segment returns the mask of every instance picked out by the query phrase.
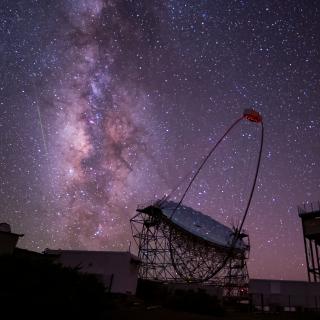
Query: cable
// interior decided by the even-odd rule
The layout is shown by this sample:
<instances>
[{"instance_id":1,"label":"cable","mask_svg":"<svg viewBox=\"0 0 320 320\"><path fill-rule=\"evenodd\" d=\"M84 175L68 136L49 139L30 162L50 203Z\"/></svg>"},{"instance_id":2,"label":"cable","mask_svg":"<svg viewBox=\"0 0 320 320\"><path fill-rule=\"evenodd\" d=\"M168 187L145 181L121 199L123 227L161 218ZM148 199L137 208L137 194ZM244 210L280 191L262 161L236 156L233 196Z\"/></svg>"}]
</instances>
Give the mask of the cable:
<instances>
[{"instance_id":1,"label":"cable","mask_svg":"<svg viewBox=\"0 0 320 320\"><path fill-rule=\"evenodd\" d=\"M218 146L223 140L230 131L243 119L244 119L244 116L242 116L234 122L227 130L224 134L213 147L208 154L204 159L200 166L189 183L179 202L174 209L170 217L170 219L172 219L176 211L179 207L184 199L191 186L195 179L197 177L201 170L204 166L207 161Z\"/></svg>"}]
</instances>

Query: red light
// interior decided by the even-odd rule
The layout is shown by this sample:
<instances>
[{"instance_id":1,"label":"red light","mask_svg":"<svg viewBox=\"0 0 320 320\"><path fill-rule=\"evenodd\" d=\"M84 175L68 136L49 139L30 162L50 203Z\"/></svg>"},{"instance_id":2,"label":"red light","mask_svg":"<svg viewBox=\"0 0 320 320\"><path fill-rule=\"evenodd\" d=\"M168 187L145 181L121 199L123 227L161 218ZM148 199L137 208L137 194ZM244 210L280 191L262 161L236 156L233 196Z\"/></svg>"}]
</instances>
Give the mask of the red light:
<instances>
[{"instance_id":1,"label":"red light","mask_svg":"<svg viewBox=\"0 0 320 320\"><path fill-rule=\"evenodd\" d=\"M245 118L249 121L258 123L262 122L262 118L261 114L253 109L245 109L243 114L244 118Z\"/></svg>"}]
</instances>

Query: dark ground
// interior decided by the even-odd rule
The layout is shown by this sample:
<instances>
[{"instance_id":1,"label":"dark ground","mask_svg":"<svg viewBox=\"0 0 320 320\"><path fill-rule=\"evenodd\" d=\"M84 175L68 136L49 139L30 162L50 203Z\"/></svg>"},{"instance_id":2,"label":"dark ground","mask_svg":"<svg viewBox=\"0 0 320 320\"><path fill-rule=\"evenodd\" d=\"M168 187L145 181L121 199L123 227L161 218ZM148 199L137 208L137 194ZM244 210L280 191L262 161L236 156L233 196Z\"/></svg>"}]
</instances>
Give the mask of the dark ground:
<instances>
[{"instance_id":1,"label":"dark ground","mask_svg":"<svg viewBox=\"0 0 320 320\"><path fill-rule=\"evenodd\" d=\"M191 320L248 320L286 320L290 319L295 320L305 319L310 320L320 320L320 315L303 313L293 313L271 314L238 313L228 313L222 316L217 316L201 315L182 312L171 310L159 308L158 309L148 310L144 309L136 310L114 310L110 318L114 319L147 320Z\"/></svg>"},{"instance_id":2,"label":"dark ground","mask_svg":"<svg viewBox=\"0 0 320 320\"><path fill-rule=\"evenodd\" d=\"M297 313L268 314L258 314L250 313L246 314L238 313L232 313L224 315L219 317L193 314L165 309L158 308L160 309L148 310L118 310L114 311L112 315L112 319L116 319L145 320L167 320L171 319L178 320L224 320L222 319L231 320L271 320L282 320L286 319L301 320L307 319L314 320L320 320L320 315L313 314Z\"/></svg>"},{"instance_id":3,"label":"dark ground","mask_svg":"<svg viewBox=\"0 0 320 320\"><path fill-rule=\"evenodd\" d=\"M228 320L296 320L320 320L320 313L294 312L270 313L266 313L250 312L246 310L240 311L236 309L228 307L223 308L222 312L214 310L212 314L202 314L182 311L169 308L154 304L146 304L143 300L133 296L118 296L112 295L110 298L110 307L107 314L103 315L101 319L112 319L149 320Z\"/></svg>"},{"instance_id":4,"label":"dark ground","mask_svg":"<svg viewBox=\"0 0 320 320\"><path fill-rule=\"evenodd\" d=\"M162 290L153 292L151 286L144 291L143 299L133 296L106 293L103 285L92 275L79 273L77 269L66 268L40 255L20 251L12 256L0 256L0 319L69 319L82 319L105 320L109 319L150 320L223 320L244 320L248 319L257 320L286 320L291 319L296 320L301 319L320 320L320 314L302 313L283 313L273 314L269 313L261 314L248 312L248 306L226 304L222 307L220 302L215 298L208 295L204 292L185 291L177 290L175 294L170 296L168 292Z\"/></svg>"}]
</instances>

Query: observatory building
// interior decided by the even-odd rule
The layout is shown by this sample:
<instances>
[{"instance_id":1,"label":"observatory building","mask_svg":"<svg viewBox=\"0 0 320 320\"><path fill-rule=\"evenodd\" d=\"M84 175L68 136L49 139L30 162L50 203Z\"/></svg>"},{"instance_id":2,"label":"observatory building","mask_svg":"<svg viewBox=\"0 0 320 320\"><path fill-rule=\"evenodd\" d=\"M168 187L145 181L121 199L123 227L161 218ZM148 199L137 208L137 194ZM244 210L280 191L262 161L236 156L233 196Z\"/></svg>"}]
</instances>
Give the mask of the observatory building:
<instances>
[{"instance_id":1,"label":"observatory building","mask_svg":"<svg viewBox=\"0 0 320 320\"><path fill-rule=\"evenodd\" d=\"M305 248L306 262L309 282L320 282L320 262L319 257L320 235L320 202L316 203L311 203L307 205L299 206L298 209L299 217L301 218Z\"/></svg>"},{"instance_id":2,"label":"observatory building","mask_svg":"<svg viewBox=\"0 0 320 320\"><path fill-rule=\"evenodd\" d=\"M108 291L114 293L135 294L136 290L138 274L138 267L140 262L138 258L129 252L103 251L70 250L58 250L46 249L43 255L53 257L58 262L67 267L75 268L79 268L80 272L93 274L104 284Z\"/></svg>"}]
</instances>

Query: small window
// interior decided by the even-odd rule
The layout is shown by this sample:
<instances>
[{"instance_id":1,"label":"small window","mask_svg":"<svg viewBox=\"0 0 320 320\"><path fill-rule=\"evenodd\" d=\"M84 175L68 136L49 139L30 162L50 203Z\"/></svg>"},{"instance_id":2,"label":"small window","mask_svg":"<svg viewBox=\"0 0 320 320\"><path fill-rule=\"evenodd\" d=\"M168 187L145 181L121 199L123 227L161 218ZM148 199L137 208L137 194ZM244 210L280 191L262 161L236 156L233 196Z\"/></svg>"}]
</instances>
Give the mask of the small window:
<instances>
[{"instance_id":1,"label":"small window","mask_svg":"<svg viewBox=\"0 0 320 320\"><path fill-rule=\"evenodd\" d=\"M257 309L255 310L261 311L265 311L266 312L270 311L270 307L268 306L264 306L262 310L262 306L258 305L254 307Z\"/></svg>"},{"instance_id":2,"label":"small window","mask_svg":"<svg viewBox=\"0 0 320 320\"><path fill-rule=\"evenodd\" d=\"M293 307L285 306L284 309L285 312L295 312L296 311L296 307Z\"/></svg>"}]
</instances>

